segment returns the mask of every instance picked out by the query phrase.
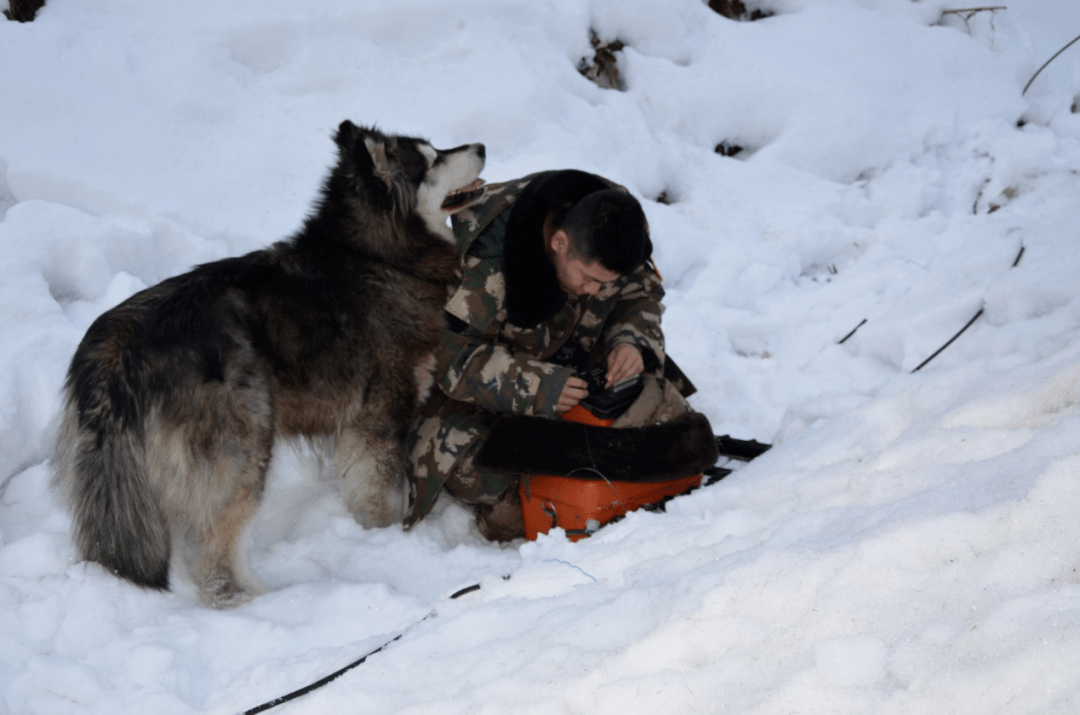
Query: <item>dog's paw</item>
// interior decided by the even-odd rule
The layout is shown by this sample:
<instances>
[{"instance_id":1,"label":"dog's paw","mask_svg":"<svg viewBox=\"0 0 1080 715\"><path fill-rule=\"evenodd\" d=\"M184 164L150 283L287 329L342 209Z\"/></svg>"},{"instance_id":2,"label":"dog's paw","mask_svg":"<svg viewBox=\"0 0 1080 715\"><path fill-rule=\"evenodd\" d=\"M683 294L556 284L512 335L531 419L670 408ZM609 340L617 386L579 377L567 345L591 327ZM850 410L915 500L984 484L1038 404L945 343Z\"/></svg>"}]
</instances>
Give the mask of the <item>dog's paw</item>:
<instances>
[{"instance_id":1,"label":"dog's paw","mask_svg":"<svg viewBox=\"0 0 1080 715\"><path fill-rule=\"evenodd\" d=\"M401 523L404 517L404 509L395 501L387 500L387 503L379 504L368 502L357 508L352 510L352 514L357 523L366 529L387 527Z\"/></svg>"},{"instance_id":2,"label":"dog's paw","mask_svg":"<svg viewBox=\"0 0 1080 715\"><path fill-rule=\"evenodd\" d=\"M403 473L396 479L384 479L374 470L363 472L355 470L346 477L343 486L343 498L348 509L358 523L365 528L381 528L401 523L404 516L407 495L405 491L406 483Z\"/></svg>"},{"instance_id":3,"label":"dog's paw","mask_svg":"<svg viewBox=\"0 0 1080 715\"><path fill-rule=\"evenodd\" d=\"M219 568L210 573L200 586L200 599L207 606L217 609L227 609L234 608L250 601L256 594L249 590L238 585L229 569Z\"/></svg>"}]
</instances>

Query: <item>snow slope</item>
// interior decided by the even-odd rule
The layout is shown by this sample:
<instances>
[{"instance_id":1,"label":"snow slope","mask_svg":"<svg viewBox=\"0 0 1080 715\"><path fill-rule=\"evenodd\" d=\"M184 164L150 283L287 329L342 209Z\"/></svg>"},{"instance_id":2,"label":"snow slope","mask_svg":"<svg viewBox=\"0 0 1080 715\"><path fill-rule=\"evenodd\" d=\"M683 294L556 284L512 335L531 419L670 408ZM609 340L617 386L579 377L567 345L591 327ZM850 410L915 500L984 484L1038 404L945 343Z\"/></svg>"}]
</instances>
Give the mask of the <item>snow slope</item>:
<instances>
[{"instance_id":1,"label":"snow slope","mask_svg":"<svg viewBox=\"0 0 1080 715\"><path fill-rule=\"evenodd\" d=\"M404 632L400 639L331 685L279 709L291 713L1077 713L1080 705L1080 283L1080 208L1080 46L1069 49L1020 94L1039 66L1080 31L1080 5L1070 0L1010 0L1007 11L942 14L964 4L933 0L764 0L774 15L758 22L730 22L698 0L390 1L355 2L50 0L33 24L0 22L0 706L10 713L226 713L242 711L326 675ZM774 449L718 484L672 502L665 513L637 513L577 544L558 534L501 547L482 540L465 509L446 498L416 530L358 528L308 452L281 450L253 539L253 568L275 591L229 613L199 609L182 573L172 594L147 593L75 558L68 517L49 490L49 457L66 363L93 318L138 290L202 262L262 247L298 228L333 157L332 130L345 117L392 132L422 134L441 147L483 140L492 182L547 168L579 167L618 180L644 201L666 282L668 350L700 388L692 401L720 433L776 443ZM617 56L626 91L598 89L576 70L593 52L589 33L627 45ZM972 328L931 362L912 372L981 310ZM714 151L721 142L745 148L732 158Z\"/></svg>"}]
</instances>

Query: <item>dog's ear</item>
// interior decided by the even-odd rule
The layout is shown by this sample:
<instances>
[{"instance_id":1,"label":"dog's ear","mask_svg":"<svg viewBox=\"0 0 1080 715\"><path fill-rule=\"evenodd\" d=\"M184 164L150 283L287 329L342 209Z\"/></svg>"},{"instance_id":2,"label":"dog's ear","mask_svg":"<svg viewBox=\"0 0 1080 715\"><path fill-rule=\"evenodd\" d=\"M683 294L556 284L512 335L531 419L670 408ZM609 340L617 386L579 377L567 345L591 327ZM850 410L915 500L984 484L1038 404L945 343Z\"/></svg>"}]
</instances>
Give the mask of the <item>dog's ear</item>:
<instances>
[{"instance_id":1,"label":"dog's ear","mask_svg":"<svg viewBox=\"0 0 1080 715\"><path fill-rule=\"evenodd\" d=\"M339 126L335 137L335 141L342 155L350 157L362 174L368 174L379 178L383 183L390 184L390 175L386 147L386 138L376 130L357 126L349 120L343 120Z\"/></svg>"},{"instance_id":2,"label":"dog's ear","mask_svg":"<svg viewBox=\"0 0 1080 715\"><path fill-rule=\"evenodd\" d=\"M356 137L360 130L349 120L345 119L339 126L335 138L335 143L343 150L348 150L355 142Z\"/></svg>"},{"instance_id":3,"label":"dog's ear","mask_svg":"<svg viewBox=\"0 0 1080 715\"><path fill-rule=\"evenodd\" d=\"M339 126L335 139L343 159L352 167L352 171L357 178L361 178L370 191L380 192L379 184L387 194L394 189L396 174L392 158L395 145L393 137L387 137L374 128L358 127L348 120L344 120Z\"/></svg>"},{"instance_id":4,"label":"dog's ear","mask_svg":"<svg viewBox=\"0 0 1080 715\"><path fill-rule=\"evenodd\" d=\"M365 158L369 157L378 170L380 166L385 171L387 164L385 145L387 140L382 134L375 130L354 125L350 120L343 120L339 126L334 140L343 153L357 152L358 158ZM362 138L364 147L358 146ZM367 157L363 155L366 149Z\"/></svg>"},{"instance_id":5,"label":"dog's ear","mask_svg":"<svg viewBox=\"0 0 1080 715\"><path fill-rule=\"evenodd\" d=\"M389 188L393 187L394 173L387 155L388 143L384 136L367 133L364 137L364 143L371 160L373 175L380 179Z\"/></svg>"}]
</instances>

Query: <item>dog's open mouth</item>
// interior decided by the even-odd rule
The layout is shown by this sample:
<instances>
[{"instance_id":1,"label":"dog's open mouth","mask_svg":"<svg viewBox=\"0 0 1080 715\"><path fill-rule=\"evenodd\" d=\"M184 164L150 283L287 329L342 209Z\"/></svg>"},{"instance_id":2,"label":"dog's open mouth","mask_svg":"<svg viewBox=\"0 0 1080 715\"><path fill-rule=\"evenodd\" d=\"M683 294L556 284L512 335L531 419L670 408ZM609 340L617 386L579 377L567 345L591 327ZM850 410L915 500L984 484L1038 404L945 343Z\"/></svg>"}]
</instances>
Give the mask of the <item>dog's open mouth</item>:
<instances>
[{"instance_id":1,"label":"dog's open mouth","mask_svg":"<svg viewBox=\"0 0 1080 715\"><path fill-rule=\"evenodd\" d=\"M478 179L467 186L449 193L445 198L441 206L442 210L452 213L462 210L473 203L481 197L483 193L484 180Z\"/></svg>"}]
</instances>

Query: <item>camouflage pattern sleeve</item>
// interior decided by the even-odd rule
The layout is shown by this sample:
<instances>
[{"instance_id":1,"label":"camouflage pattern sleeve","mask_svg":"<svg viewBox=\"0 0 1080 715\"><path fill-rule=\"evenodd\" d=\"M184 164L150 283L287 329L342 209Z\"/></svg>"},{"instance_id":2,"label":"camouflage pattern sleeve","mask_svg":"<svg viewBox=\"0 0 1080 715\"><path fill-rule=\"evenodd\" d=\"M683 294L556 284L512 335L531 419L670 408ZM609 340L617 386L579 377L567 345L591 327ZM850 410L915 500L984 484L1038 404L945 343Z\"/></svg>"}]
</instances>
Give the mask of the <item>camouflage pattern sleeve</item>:
<instances>
[{"instance_id":1,"label":"camouflage pattern sleeve","mask_svg":"<svg viewBox=\"0 0 1080 715\"><path fill-rule=\"evenodd\" d=\"M574 374L572 369L547 362L514 355L506 346L469 336L467 327L465 334L448 330L436 369L436 374L440 376L439 387L452 399L468 403L493 412L555 417L557 413L555 409L567 379Z\"/></svg>"},{"instance_id":2,"label":"camouflage pattern sleeve","mask_svg":"<svg viewBox=\"0 0 1080 715\"><path fill-rule=\"evenodd\" d=\"M660 277L647 263L628 276L626 284L621 291L619 297L606 322L601 340L602 349L605 355L620 344L631 344L641 349L647 370L654 371L661 369L665 358L665 345L661 325L661 317L663 310L661 303L664 293Z\"/></svg>"},{"instance_id":3,"label":"camouflage pattern sleeve","mask_svg":"<svg viewBox=\"0 0 1080 715\"><path fill-rule=\"evenodd\" d=\"M445 306L449 326L444 332L444 340L437 353L436 377L438 387L450 398L496 412L555 417L557 403L567 379L573 370L513 352L500 335L508 316L505 305L505 278L494 247L488 247L482 235L462 262L462 281Z\"/></svg>"}]
</instances>

